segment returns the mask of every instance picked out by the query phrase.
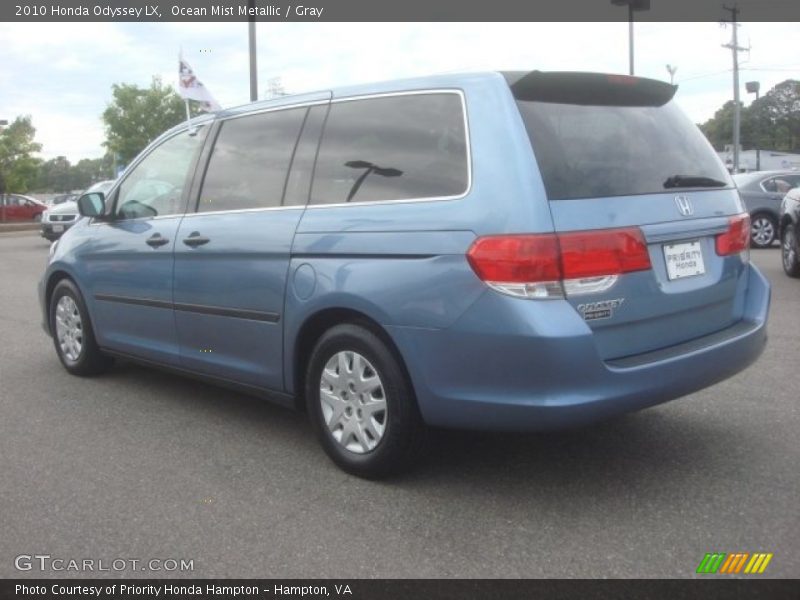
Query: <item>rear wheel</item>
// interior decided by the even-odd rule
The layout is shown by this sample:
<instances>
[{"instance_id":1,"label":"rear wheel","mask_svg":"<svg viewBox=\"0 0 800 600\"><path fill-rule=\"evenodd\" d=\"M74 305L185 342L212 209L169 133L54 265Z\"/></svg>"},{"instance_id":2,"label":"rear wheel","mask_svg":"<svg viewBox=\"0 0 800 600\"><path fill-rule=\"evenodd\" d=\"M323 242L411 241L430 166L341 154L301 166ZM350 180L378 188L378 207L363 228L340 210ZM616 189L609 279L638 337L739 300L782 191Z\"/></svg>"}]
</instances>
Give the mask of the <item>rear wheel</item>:
<instances>
[{"instance_id":1,"label":"rear wheel","mask_svg":"<svg viewBox=\"0 0 800 600\"><path fill-rule=\"evenodd\" d=\"M788 276L797 278L800 277L800 251L798 245L797 231L795 225L790 224L785 227L782 238L782 260L784 271Z\"/></svg>"},{"instance_id":2,"label":"rear wheel","mask_svg":"<svg viewBox=\"0 0 800 600\"><path fill-rule=\"evenodd\" d=\"M395 356L379 337L366 328L352 324L343 324L330 329L319 340L311 355L306 376L306 397L309 414L318 437L328 456L343 470L362 477L375 478L386 476L408 468L420 454L424 445L425 427L418 410L413 390Z\"/></svg>"},{"instance_id":3,"label":"rear wheel","mask_svg":"<svg viewBox=\"0 0 800 600\"><path fill-rule=\"evenodd\" d=\"M55 287L51 295L50 308L50 326L56 351L66 370L73 374L82 376L98 374L107 370L113 363L113 359L102 353L96 343L89 315L81 294L76 285L70 279L63 279Z\"/></svg>"},{"instance_id":4,"label":"rear wheel","mask_svg":"<svg viewBox=\"0 0 800 600\"><path fill-rule=\"evenodd\" d=\"M774 218L767 214L762 213L754 216L751 225L751 246L758 248L766 248L771 246L776 239L777 231L777 224Z\"/></svg>"}]
</instances>

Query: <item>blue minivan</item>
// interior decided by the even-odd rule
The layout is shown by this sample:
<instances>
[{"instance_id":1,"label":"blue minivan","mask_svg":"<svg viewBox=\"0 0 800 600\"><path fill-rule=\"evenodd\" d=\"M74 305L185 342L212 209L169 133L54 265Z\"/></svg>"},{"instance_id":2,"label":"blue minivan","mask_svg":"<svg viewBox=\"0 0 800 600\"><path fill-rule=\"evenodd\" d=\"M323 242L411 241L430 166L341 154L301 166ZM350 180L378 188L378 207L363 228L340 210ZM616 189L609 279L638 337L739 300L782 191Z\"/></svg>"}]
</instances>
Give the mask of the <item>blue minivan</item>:
<instances>
[{"instance_id":1,"label":"blue minivan","mask_svg":"<svg viewBox=\"0 0 800 600\"><path fill-rule=\"evenodd\" d=\"M344 471L376 478L407 466L423 450L427 426L496 430L536 430L580 424L674 399L727 378L754 362L764 349L771 288L749 259L749 220L733 182L708 142L672 101L676 87L654 80L606 74L532 71L437 76L289 96L222 111L176 127L155 140L106 194L90 193L79 198L80 221L53 245L39 291L45 327L66 370L79 376L101 373L119 356L257 393L291 407L305 408L326 452Z\"/></svg>"}]
</instances>

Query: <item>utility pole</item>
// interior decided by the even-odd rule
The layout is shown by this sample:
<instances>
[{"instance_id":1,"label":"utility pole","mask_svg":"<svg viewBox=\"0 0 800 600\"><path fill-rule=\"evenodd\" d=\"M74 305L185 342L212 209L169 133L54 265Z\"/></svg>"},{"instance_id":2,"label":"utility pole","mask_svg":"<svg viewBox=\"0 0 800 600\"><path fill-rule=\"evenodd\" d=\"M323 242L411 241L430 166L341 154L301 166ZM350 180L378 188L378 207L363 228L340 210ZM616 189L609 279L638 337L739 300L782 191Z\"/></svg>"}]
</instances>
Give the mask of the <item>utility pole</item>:
<instances>
[{"instance_id":1,"label":"utility pole","mask_svg":"<svg viewBox=\"0 0 800 600\"><path fill-rule=\"evenodd\" d=\"M733 138L733 172L737 173L739 169L740 124L740 105L739 82L739 72L738 53L747 49L738 46L738 18L739 10L735 3L732 8L724 4L722 8L731 14L732 34L732 41L728 44L724 44L723 47L731 49L733 60L734 111ZM723 26L728 22L723 21Z\"/></svg>"}]
</instances>

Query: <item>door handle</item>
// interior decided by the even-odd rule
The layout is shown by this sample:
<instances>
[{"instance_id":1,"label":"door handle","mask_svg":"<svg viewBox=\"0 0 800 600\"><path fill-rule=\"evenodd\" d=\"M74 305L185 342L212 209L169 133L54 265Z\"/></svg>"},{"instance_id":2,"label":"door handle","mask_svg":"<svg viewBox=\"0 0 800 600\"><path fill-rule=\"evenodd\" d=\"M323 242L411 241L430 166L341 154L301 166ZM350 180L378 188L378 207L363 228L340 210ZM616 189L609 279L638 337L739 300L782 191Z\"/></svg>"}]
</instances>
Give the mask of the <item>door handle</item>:
<instances>
[{"instance_id":1,"label":"door handle","mask_svg":"<svg viewBox=\"0 0 800 600\"><path fill-rule=\"evenodd\" d=\"M154 248L157 248L164 245L169 244L169 239L162 237L160 233L156 233L146 240L146 244Z\"/></svg>"},{"instance_id":2,"label":"door handle","mask_svg":"<svg viewBox=\"0 0 800 600\"><path fill-rule=\"evenodd\" d=\"M183 243L188 246L192 247L196 247L207 243L211 240L204 236L200 235L200 233L194 230L189 237L183 239Z\"/></svg>"}]
</instances>

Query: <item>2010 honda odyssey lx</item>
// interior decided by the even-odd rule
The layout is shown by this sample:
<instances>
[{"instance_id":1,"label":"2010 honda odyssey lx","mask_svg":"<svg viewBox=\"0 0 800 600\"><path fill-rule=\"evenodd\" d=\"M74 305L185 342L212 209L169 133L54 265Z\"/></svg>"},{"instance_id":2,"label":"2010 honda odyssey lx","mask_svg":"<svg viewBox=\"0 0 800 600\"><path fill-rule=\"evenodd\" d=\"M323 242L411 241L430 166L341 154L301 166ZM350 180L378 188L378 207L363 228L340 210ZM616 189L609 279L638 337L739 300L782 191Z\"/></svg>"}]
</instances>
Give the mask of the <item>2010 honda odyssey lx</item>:
<instances>
[{"instance_id":1,"label":"2010 honda odyssey lx","mask_svg":"<svg viewBox=\"0 0 800 600\"><path fill-rule=\"evenodd\" d=\"M361 476L381 476L409 463L420 450L426 426L503 430L532 430L578 424L664 402L718 382L749 366L765 348L769 283L748 260L749 221L732 180L705 138L671 100L676 88L661 82L622 75L532 72L436 76L287 97L223 111L174 128L149 145L107 194L86 194L79 201L82 218L53 248L40 288L45 327L66 370L79 376L100 373L117 357L130 358L261 393L290 406L306 406L324 449L341 468Z\"/></svg>"}]
</instances>

